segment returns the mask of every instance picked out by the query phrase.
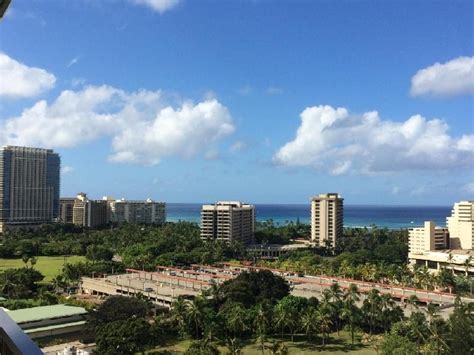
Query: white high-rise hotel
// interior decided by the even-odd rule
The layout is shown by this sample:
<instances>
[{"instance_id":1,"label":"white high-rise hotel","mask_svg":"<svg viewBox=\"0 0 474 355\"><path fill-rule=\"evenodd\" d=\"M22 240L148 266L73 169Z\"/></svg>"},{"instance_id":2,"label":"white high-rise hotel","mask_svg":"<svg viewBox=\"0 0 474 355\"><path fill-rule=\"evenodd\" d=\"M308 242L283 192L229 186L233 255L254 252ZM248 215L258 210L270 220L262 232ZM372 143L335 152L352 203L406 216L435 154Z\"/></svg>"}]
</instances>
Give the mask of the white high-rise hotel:
<instances>
[{"instance_id":1,"label":"white high-rise hotel","mask_svg":"<svg viewBox=\"0 0 474 355\"><path fill-rule=\"evenodd\" d=\"M312 198L311 205L311 240L318 245L322 247L326 247L329 246L333 248L337 246L337 240L343 236L343 199L338 193L324 193Z\"/></svg>"}]
</instances>

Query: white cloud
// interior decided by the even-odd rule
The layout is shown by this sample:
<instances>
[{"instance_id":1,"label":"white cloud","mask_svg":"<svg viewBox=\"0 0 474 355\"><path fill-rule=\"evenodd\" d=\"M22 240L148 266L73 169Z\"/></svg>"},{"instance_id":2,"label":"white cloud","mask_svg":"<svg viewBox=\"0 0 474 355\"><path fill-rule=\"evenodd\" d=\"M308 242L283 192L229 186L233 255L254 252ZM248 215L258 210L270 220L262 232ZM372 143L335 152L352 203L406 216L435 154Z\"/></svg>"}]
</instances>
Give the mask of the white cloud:
<instances>
[{"instance_id":1,"label":"white cloud","mask_svg":"<svg viewBox=\"0 0 474 355\"><path fill-rule=\"evenodd\" d=\"M66 175L74 171L75 169L73 167L69 166L61 166L61 173L62 175Z\"/></svg>"},{"instance_id":2,"label":"white cloud","mask_svg":"<svg viewBox=\"0 0 474 355\"><path fill-rule=\"evenodd\" d=\"M44 100L39 101L30 108L24 110L20 116L0 121L0 144L26 145L52 147L72 147L104 137L112 137L112 153L109 160L116 162L124 162L151 165L158 164L163 157L176 156L188 158L208 149L234 131L233 121L228 109L215 99L203 101L197 104L186 102L175 108L163 102L161 91L144 91L128 92L109 86L89 86L79 91L64 90L55 101L49 104Z\"/></svg>"},{"instance_id":3,"label":"white cloud","mask_svg":"<svg viewBox=\"0 0 474 355\"><path fill-rule=\"evenodd\" d=\"M412 170L447 170L453 168L471 168L474 163L474 135L465 135L460 138L453 137L448 134L449 126L439 119L428 120L418 114L402 122L397 122L381 119L377 112L368 112L361 115L350 114L346 108L334 108L330 106L313 106L305 109L301 114L301 124L294 139L283 146L275 153L273 160L276 165L303 167L308 167L338 175L350 173L368 174L394 172Z\"/></svg>"},{"instance_id":4,"label":"white cloud","mask_svg":"<svg viewBox=\"0 0 474 355\"><path fill-rule=\"evenodd\" d=\"M179 4L180 0L132 0L133 2L137 4L146 6L150 8L154 11L158 12L161 14L175 7Z\"/></svg>"},{"instance_id":5,"label":"white cloud","mask_svg":"<svg viewBox=\"0 0 474 355\"><path fill-rule=\"evenodd\" d=\"M68 64L67 63L67 68L68 68L72 66L77 63L78 63L78 62L80 58L77 56L73 58L72 58Z\"/></svg>"},{"instance_id":6,"label":"white cloud","mask_svg":"<svg viewBox=\"0 0 474 355\"><path fill-rule=\"evenodd\" d=\"M247 144L245 142L241 141L237 141L231 145L230 150L230 151L234 153L239 151L245 148L246 148Z\"/></svg>"},{"instance_id":7,"label":"white cloud","mask_svg":"<svg viewBox=\"0 0 474 355\"><path fill-rule=\"evenodd\" d=\"M56 79L54 75L43 69L33 67L29 67L24 64L17 61L5 54L0 52L0 96L13 97L19 98L24 97L32 97L38 95L54 86Z\"/></svg>"},{"instance_id":8,"label":"white cloud","mask_svg":"<svg viewBox=\"0 0 474 355\"><path fill-rule=\"evenodd\" d=\"M411 94L414 96L450 96L474 93L474 57L459 57L443 64L436 63L426 68L420 70L411 78Z\"/></svg>"},{"instance_id":9,"label":"white cloud","mask_svg":"<svg viewBox=\"0 0 474 355\"><path fill-rule=\"evenodd\" d=\"M266 93L270 95L279 95L283 93L283 89L279 87L274 86L270 86L266 89Z\"/></svg>"},{"instance_id":10,"label":"white cloud","mask_svg":"<svg viewBox=\"0 0 474 355\"><path fill-rule=\"evenodd\" d=\"M87 80L83 78L74 78L71 80L71 84L73 87L77 87L85 85L87 82Z\"/></svg>"}]
</instances>

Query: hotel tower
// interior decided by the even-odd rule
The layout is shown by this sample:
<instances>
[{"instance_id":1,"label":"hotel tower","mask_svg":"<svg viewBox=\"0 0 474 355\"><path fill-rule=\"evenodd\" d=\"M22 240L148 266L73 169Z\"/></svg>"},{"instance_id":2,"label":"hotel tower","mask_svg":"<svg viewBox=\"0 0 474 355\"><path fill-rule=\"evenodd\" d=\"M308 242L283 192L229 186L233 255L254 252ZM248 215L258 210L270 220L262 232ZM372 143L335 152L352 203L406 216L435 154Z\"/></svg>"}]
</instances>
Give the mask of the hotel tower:
<instances>
[{"instance_id":1,"label":"hotel tower","mask_svg":"<svg viewBox=\"0 0 474 355\"><path fill-rule=\"evenodd\" d=\"M343 236L343 199L338 193L324 193L312 198L311 205L311 240L319 246L324 247L329 246L333 248L337 246L337 240Z\"/></svg>"},{"instance_id":2,"label":"hotel tower","mask_svg":"<svg viewBox=\"0 0 474 355\"><path fill-rule=\"evenodd\" d=\"M0 233L3 233L6 229L18 227L32 227L40 224L52 222L58 218L59 208L60 176L60 156L49 149L9 146L5 146L0 149Z\"/></svg>"}]
</instances>

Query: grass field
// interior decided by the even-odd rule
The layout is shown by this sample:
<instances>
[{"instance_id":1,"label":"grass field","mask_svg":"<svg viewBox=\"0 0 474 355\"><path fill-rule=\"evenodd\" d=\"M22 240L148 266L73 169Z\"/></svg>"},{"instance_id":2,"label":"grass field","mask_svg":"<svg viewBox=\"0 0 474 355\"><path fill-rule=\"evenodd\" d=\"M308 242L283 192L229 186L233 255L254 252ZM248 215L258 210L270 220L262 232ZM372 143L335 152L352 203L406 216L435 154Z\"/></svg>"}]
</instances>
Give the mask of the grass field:
<instances>
[{"instance_id":1,"label":"grass field","mask_svg":"<svg viewBox=\"0 0 474 355\"><path fill-rule=\"evenodd\" d=\"M356 340L354 346L351 345L350 336L347 332L342 331L338 337L336 333L331 334L331 338L327 342L325 348L320 345L319 339L312 343L306 341L302 336L300 341L296 336L293 344L289 339L285 339L284 343L288 348L290 354L340 354L363 355L375 355L376 351L371 347L362 344ZM177 342L171 342L162 347L157 348L155 352L167 351L173 354L180 354L186 351L191 343L191 340L182 340ZM261 355L261 349L259 344L248 342L242 349L242 355ZM226 347L219 347L220 353L226 353ZM273 339L270 339L267 343L268 347ZM265 354L270 353L266 349ZM148 354L154 354L151 350ZM280 339L274 339L278 341Z\"/></svg>"},{"instance_id":2,"label":"grass field","mask_svg":"<svg viewBox=\"0 0 474 355\"><path fill-rule=\"evenodd\" d=\"M73 263L86 260L84 256L39 256L37 258L37 262L34 268L41 272L45 277L44 281L48 282L49 281L61 272L64 262ZM4 259L0 258L0 271L12 268L19 268L25 265L21 258L17 259Z\"/></svg>"}]
</instances>

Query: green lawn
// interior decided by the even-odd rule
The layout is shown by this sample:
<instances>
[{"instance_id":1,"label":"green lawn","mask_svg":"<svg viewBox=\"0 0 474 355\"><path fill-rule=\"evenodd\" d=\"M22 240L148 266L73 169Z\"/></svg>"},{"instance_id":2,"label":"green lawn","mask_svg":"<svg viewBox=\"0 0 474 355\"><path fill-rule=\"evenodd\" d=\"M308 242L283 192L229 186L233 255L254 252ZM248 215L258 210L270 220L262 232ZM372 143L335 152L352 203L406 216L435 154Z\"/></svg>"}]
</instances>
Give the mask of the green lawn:
<instances>
[{"instance_id":1,"label":"green lawn","mask_svg":"<svg viewBox=\"0 0 474 355\"><path fill-rule=\"evenodd\" d=\"M84 256L39 256L37 258L37 262L34 268L41 272L45 277L44 281L48 282L54 277L60 273L65 261L68 263L73 263L86 260ZM4 259L0 258L0 271L12 268L19 268L25 265L21 258L17 259Z\"/></svg>"},{"instance_id":2,"label":"green lawn","mask_svg":"<svg viewBox=\"0 0 474 355\"><path fill-rule=\"evenodd\" d=\"M314 343L307 342L304 337L295 337L295 341L293 344L289 339L285 338L284 342L288 348L290 354L340 354L363 355L375 355L376 351L371 347L361 344L356 338L356 343L352 347L349 332L341 331L339 336L335 333L331 334L331 338L327 342L326 346L322 347L320 344L320 339L315 340ZM167 351L173 354L180 354L187 350L192 340L179 340L181 341L171 342L162 347L157 347L156 352ZM261 349L259 345L251 342L248 342L242 349L242 355L261 355ZM226 349L224 346L219 348L221 353L226 353ZM269 346L272 339L265 343ZM269 354L267 349L264 354ZM153 354L153 350L148 353ZM274 339L278 341L280 339Z\"/></svg>"}]
</instances>

